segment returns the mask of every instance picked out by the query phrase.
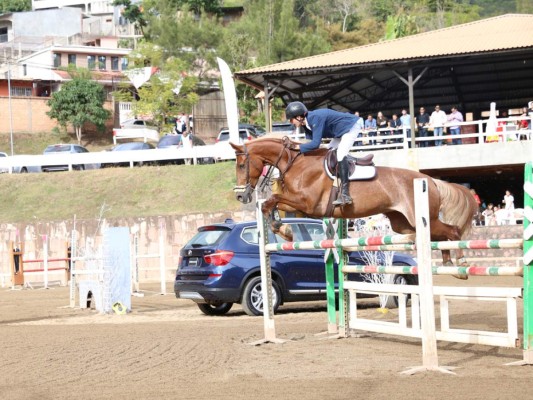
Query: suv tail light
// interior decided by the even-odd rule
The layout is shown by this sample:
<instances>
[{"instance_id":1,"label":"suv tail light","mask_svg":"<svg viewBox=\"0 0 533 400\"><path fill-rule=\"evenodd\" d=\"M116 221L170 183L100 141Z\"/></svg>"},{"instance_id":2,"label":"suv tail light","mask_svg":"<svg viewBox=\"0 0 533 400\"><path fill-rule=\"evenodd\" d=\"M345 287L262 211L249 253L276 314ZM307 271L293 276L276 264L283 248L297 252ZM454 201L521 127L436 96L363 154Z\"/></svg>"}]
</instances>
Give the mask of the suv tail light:
<instances>
[{"instance_id":1,"label":"suv tail light","mask_svg":"<svg viewBox=\"0 0 533 400\"><path fill-rule=\"evenodd\" d=\"M208 255L204 255L204 261L209 264L211 264L215 266L224 266L228 264L234 256L234 252L230 251L220 251Z\"/></svg>"}]
</instances>

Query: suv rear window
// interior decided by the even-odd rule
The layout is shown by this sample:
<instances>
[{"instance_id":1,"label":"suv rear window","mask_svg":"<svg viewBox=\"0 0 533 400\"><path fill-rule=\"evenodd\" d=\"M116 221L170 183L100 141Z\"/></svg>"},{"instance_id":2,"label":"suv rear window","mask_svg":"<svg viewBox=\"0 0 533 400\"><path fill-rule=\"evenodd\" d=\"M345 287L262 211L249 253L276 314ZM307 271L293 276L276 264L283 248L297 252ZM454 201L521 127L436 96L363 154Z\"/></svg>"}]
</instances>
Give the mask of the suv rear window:
<instances>
[{"instance_id":1,"label":"suv rear window","mask_svg":"<svg viewBox=\"0 0 533 400\"><path fill-rule=\"evenodd\" d=\"M187 247L190 246L194 247L209 246L216 245L229 231L229 229L224 227L203 227L201 231L200 231L187 243Z\"/></svg>"}]
</instances>

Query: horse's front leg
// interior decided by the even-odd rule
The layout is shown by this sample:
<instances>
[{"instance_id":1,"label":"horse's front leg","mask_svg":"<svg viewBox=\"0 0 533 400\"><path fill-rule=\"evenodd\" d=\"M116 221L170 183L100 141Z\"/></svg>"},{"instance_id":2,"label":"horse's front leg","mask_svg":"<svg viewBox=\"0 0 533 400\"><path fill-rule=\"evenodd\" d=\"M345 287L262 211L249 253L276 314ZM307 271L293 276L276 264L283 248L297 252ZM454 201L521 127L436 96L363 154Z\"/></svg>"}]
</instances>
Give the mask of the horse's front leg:
<instances>
[{"instance_id":1,"label":"horse's front leg","mask_svg":"<svg viewBox=\"0 0 533 400\"><path fill-rule=\"evenodd\" d=\"M288 241L292 241L293 239L292 230L290 224L283 224L279 215L277 207L279 200L275 194L263 203L262 208L262 212L265 218L269 221L271 230L274 234L278 234L284 239Z\"/></svg>"}]
</instances>

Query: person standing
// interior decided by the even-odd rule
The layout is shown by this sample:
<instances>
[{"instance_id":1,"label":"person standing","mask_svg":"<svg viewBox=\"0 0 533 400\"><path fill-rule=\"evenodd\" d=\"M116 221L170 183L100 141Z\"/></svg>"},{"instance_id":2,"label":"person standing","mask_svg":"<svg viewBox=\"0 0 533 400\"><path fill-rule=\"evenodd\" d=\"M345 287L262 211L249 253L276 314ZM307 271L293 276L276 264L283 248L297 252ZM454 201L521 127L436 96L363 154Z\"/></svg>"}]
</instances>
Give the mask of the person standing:
<instances>
[{"instance_id":1,"label":"person standing","mask_svg":"<svg viewBox=\"0 0 533 400\"><path fill-rule=\"evenodd\" d=\"M408 143L409 147L411 147L411 118L410 114L408 114L406 109L402 109L400 119L402 129L405 133Z\"/></svg>"},{"instance_id":2,"label":"person standing","mask_svg":"<svg viewBox=\"0 0 533 400\"><path fill-rule=\"evenodd\" d=\"M400 133L400 129L402 125L401 120L399 119L397 114L393 114L391 120L389 121L389 125L391 129L390 133L393 135L399 134ZM400 141L396 139L391 139L387 142L390 143L397 143Z\"/></svg>"},{"instance_id":3,"label":"person standing","mask_svg":"<svg viewBox=\"0 0 533 400\"><path fill-rule=\"evenodd\" d=\"M515 219L514 218L514 197L509 190L506 190L504 197L503 202L505 205L505 212L506 210L505 219L506 223L505 224L515 225L516 223Z\"/></svg>"},{"instance_id":4,"label":"person standing","mask_svg":"<svg viewBox=\"0 0 533 400\"><path fill-rule=\"evenodd\" d=\"M433 128L434 137L442 137L443 133L444 127L447 121L447 117L445 111L441 110L439 105L436 105L434 110L431 115L430 120L430 124ZM435 146L442 146L442 140L435 140Z\"/></svg>"},{"instance_id":5,"label":"person standing","mask_svg":"<svg viewBox=\"0 0 533 400\"><path fill-rule=\"evenodd\" d=\"M186 153L191 153L192 148L193 146L193 142L191 133L189 131L185 130L181 136L181 140L184 150L186 150ZM191 165L193 159L191 158L186 158L185 160L185 164L187 165Z\"/></svg>"},{"instance_id":6,"label":"person standing","mask_svg":"<svg viewBox=\"0 0 533 400\"><path fill-rule=\"evenodd\" d=\"M458 111L456 106L452 106L451 111L451 112L448 116L447 121L451 124L449 128L450 129L450 133L452 136L455 135L460 135L461 133L461 129L460 125L455 125L458 123L463 122L463 117L462 113ZM462 140L460 139L454 139L456 138L452 139L452 143L453 145L462 144Z\"/></svg>"},{"instance_id":7,"label":"person standing","mask_svg":"<svg viewBox=\"0 0 533 400\"><path fill-rule=\"evenodd\" d=\"M487 226L492 226L496 225L496 220L494 212L494 207L492 203L488 203L487 208L481 213L484 218L484 225Z\"/></svg>"},{"instance_id":8,"label":"person standing","mask_svg":"<svg viewBox=\"0 0 533 400\"><path fill-rule=\"evenodd\" d=\"M374 137L377 135L377 126L376 121L370 113L365 121L365 122L364 126L369 138ZM374 145L376 144L376 140L369 139L369 143L370 145Z\"/></svg>"},{"instance_id":9,"label":"person standing","mask_svg":"<svg viewBox=\"0 0 533 400\"><path fill-rule=\"evenodd\" d=\"M377 136L386 136L390 134L390 131L386 129L390 126L388 124L388 120L380 110L377 115L376 122L378 130Z\"/></svg>"},{"instance_id":10,"label":"person standing","mask_svg":"<svg viewBox=\"0 0 533 400\"><path fill-rule=\"evenodd\" d=\"M358 122L360 118L350 113L344 113L328 109L321 109L309 111L303 103L299 102L290 102L285 109L286 117L296 128L303 127L306 133L306 137L311 137L311 141L307 143L303 143L299 145L299 151L304 154L320 147L322 138L332 138L328 147L336 149L341 185L341 189L338 197L332 204L336 206L344 206L353 202L349 190L349 165L346 157L358 136L360 132L361 127Z\"/></svg>"},{"instance_id":11,"label":"person standing","mask_svg":"<svg viewBox=\"0 0 533 400\"><path fill-rule=\"evenodd\" d=\"M430 120L430 116L426 112L424 107L420 107L419 114L416 118L416 122L418 130L418 136L421 138L426 138L428 133L428 128ZM427 141L424 141L420 142L419 147L428 147L428 143Z\"/></svg>"}]
</instances>

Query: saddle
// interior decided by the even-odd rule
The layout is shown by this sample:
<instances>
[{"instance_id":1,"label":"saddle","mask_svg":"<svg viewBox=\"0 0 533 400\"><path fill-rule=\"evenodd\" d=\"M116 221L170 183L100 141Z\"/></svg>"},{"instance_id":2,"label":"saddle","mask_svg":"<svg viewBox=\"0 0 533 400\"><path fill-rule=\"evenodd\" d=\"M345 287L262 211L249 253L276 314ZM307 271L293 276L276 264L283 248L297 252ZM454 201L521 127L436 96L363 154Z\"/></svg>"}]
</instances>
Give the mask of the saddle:
<instances>
[{"instance_id":1,"label":"saddle","mask_svg":"<svg viewBox=\"0 0 533 400\"><path fill-rule=\"evenodd\" d=\"M374 154L369 154L362 157L354 157L350 155L346 156L349 166L349 180L362 180L371 179L375 176L376 172L373 160ZM337 166L338 162L337 157L337 153L335 149L330 149L325 157L324 164L325 171L332 180L336 177Z\"/></svg>"}]
</instances>

